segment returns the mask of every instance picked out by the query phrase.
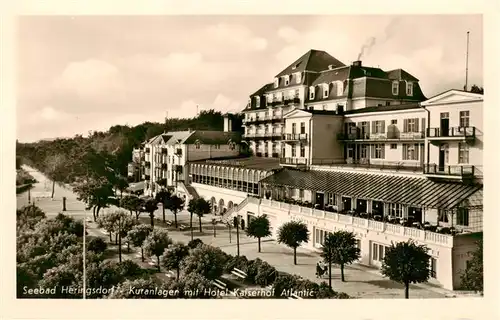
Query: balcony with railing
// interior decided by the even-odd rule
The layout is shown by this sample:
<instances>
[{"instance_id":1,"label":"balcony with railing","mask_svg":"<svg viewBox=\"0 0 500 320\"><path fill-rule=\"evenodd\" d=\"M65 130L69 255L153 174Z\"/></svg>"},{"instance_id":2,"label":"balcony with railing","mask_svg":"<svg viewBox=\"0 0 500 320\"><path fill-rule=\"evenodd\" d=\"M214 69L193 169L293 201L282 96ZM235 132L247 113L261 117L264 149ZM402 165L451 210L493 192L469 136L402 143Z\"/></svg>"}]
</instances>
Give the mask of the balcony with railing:
<instances>
[{"instance_id":1,"label":"balcony with railing","mask_svg":"<svg viewBox=\"0 0 500 320\"><path fill-rule=\"evenodd\" d=\"M290 133L284 133L282 139L283 140L287 142L292 142L307 141L308 139L308 135L305 133L298 134Z\"/></svg>"},{"instance_id":2,"label":"balcony with railing","mask_svg":"<svg viewBox=\"0 0 500 320\"><path fill-rule=\"evenodd\" d=\"M267 102L267 106L275 107L278 106L291 106L300 104L300 98L297 96L296 96L292 98L290 97L279 99L274 99L273 101L269 101Z\"/></svg>"},{"instance_id":3,"label":"balcony with railing","mask_svg":"<svg viewBox=\"0 0 500 320\"><path fill-rule=\"evenodd\" d=\"M308 159L306 158L284 157L286 158L280 158L280 165L285 166L300 167L307 166L308 164Z\"/></svg>"},{"instance_id":4,"label":"balcony with railing","mask_svg":"<svg viewBox=\"0 0 500 320\"><path fill-rule=\"evenodd\" d=\"M371 133L361 132L357 132L349 133L339 133L337 136L337 140L342 141L348 141L352 142L357 141L363 142L364 141L417 141L424 139L424 132L400 132L378 133Z\"/></svg>"},{"instance_id":5,"label":"balcony with railing","mask_svg":"<svg viewBox=\"0 0 500 320\"><path fill-rule=\"evenodd\" d=\"M419 163L410 162L392 161L383 161L378 159L374 159L364 158L358 159L348 158L341 162L337 159L320 159L316 158L311 161L311 165L349 168L358 169L364 169L371 170L369 169L379 170L396 171L411 172L422 173L423 165Z\"/></svg>"},{"instance_id":6,"label":"balcony with railing","mask_svg":"<svg viewBox=\"0 0 500 320\"><path fill-rule=\"evenodd\" d=\"M423 170L424 168L424 174L430 178L443 178L447 179L451 178L456 179L463 179L470 178L474 177L475 171L475 167L472 165L442 165L442 166L435 164L425 164Z\"/></svg>"},{"instance_id":7,"label":"balcony with railing","mask_svg":"<svg viewBox=\"0 0 500 320\"><path fill-rule=\"evenodd\" d=\"M437 128L428 128L426 133L426 137L430 140L474 140L476 135L476 128L473 126L469 126L465 127L452 127L447 129Z\"/></svg>"}]
</instances>

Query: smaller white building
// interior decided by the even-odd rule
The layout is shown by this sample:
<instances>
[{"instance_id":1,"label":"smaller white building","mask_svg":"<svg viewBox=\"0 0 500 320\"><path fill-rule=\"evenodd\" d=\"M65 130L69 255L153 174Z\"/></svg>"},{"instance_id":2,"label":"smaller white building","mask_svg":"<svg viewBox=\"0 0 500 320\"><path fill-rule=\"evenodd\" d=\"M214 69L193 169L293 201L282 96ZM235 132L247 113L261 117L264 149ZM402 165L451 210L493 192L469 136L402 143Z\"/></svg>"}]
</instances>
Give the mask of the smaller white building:
<instances>
[{"instance_id":1,"label":"smaller white building","mask_svg":"<svg viewBox=\"0 0 500 320\"><path fill-rule=\"evenodd\" d=\"M191 161L225 157L235 157L239 155L240 145L240 138L239 133L233 132L211 131L195 131L190 130L186 131L169 132L154 137L145 143L144 149L145 159L145 166L143 178L146 180L145 191L146 195L154 196L159 189L169 187L174 188L179 195L184 196L188 199L195 196L194 192L187 187L185 183L189 176L189 170L187 163Z\"/></svg>"}]
</instances>

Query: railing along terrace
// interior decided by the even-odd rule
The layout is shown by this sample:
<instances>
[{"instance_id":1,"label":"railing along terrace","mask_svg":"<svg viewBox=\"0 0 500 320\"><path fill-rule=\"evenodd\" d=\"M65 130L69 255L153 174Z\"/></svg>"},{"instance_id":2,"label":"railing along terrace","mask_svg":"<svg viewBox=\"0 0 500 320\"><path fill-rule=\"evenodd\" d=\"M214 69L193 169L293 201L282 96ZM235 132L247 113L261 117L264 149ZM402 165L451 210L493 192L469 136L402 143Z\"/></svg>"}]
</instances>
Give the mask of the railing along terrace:
<instances>
[{"instance_id":1,"label":"railing along terrace","mask_svg":"<svg viewBox=\"0 0 500 320\"><path fill-rule=\"evenodd\" d=\"M280 158L280 164L293 165L307 165L308 161L308 159L304 158L298 158L286 157L284 158Z\"/></svg>"},{"instance_id":2,"label":"railing along terrace","mask_svg":"<svg viewBox=\"0 0 500 320\"><path fill-rule=\"evenodd\" d=\"M473 165L448 165L440 166L436 164L425 164L424 167L424 173L427 174L443 175L456 176L473 176L475 169Z\"/></svg>"},{"instance_id":3,"label":"railing along terrace","mask_svg":"<svg viewBox=\"0 0 500 320\"><path fill-rule=\"evenodd\" d=\"M440 128L428 128L427 131L427 137L429 138L442 137L468 137L472 138L475 137L476 129L474 126L469 126L465 127L453 127L449 128L446 130L444 130Z\"/></svg>"},{"instance_id":4,"label":"railing along terrace","mask_svg":"<svg viewBox=\"0 0 500 320\"><path fill-rule=\"evenodd\" d=\"M341 133L337 134L337 140L343 141L358 140L378 141L407 140L418 140L424 138L424 132L403 132L373 133L358 132L356 133Z\"/></svg>"},{"instance_id":5,"label":"railing along terrace","mask_svg":"<svg viewBox=\"0 0 500 320\"><path fill-rule=\"evenodd\" d=\"M289 133L285 133L287 134L283 134L283 139L287 141L292 141L307 140L307 134L305 133L297 134Z\"/></svg>"},{"instance_id":6,"label":"railing along terrace","mask_svg":"<svg viewBox=\"0 0 500 320\"><path fill-rule=\"evenodd\" d=\"M419 224L420 227L410 227L408 221L395 219L390 222L386 220L378 221L374 219L368 218L368 214L363 215L352 211L338 211L330 209L325 210L316 208L296 202L292 203L287 203L279 200L263 199L252 197L247 201L250 203L263 205L288 211L289 213L300 214L306 216L312 216L316 218L321 218L353 226L404 237L408 237L416 240L429 242L449 246L453 246L453 235L460 232L451 228L441 228L437 226L431 226L429 223Z\"/></svg>"},{"instance_id":7,"label":"railing along terrace","mask_svg":"<svg viewBox=\"0 0 500 320\"><path fill-rule=\"evenodd\" d=\"M373 163L370 162L370 159L361 159L357 160L351 159L345 159L345 162L341 162L337 159L320 159L316 158L311 160L311 165L323 165L338 166L358 168L389 170L399 171L400 170L418 172L422 172L423 168L422 164L406 164L402 162L384 162L384 161Z\"/></svg>"}]
</instances>

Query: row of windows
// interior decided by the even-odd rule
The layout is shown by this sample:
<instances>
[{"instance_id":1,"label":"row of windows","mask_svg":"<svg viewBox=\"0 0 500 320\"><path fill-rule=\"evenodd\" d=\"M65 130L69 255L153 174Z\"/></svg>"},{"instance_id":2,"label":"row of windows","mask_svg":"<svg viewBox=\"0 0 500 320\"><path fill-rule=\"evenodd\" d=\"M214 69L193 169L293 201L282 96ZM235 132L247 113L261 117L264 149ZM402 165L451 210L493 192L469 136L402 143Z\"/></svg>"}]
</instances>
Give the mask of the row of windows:
<instances>
[{"instance_id":1,"label":"row of windows","mask_svg":"<svg viewBox=\"0 0 500 320\"><path fill-rule=\"evenodd\" d=\"M470 112L468 111L460 111L459 114L459 126L462 127L468 127L470 124ZM440 119L448 119L450 118L449 113L450 112L442 112L440 115Z\"/></svg>"},{"instance_id":2,"label":"row of windows","mask_svg":"<svg viewBox=\"0 0 500 320\"><path fill-rule=\"evenodd\" d=\"M411 82L406 82L406 95L409 96L413 96L413 83ZM394 95L398 95L399 93L399 81L393 81L392 84L392 94Z\"/></svg>"},{"instance_id":3,"label":"row of windows","mask_svg":"<svg viewBox=\"0 0 500 320\"><path fill-rule=\"evenodd\" d=\"M358 151L359 149L359 155L358 155L360 159L369 159L367 158L376 159L385 159L385 144L370 144L371 148L370 157L368 154L368 150L369 145L360 145ZM419 144L402 144L402 160L419 160ZM351 159L354 158L354 152L355 150L354 145L347 145L347 152L346 156ZM397 144L390 144L390 149L397 149Z\"/></svg>"},{"instance_id":4,"label":"row of windows","mask_svg":"<svg viewBox=\"0 0 500 320\"><path fill-rule=\"evenodd\" d=\"M300 134L304 134L306 133L305 126L305 122L301 122L300 125ZM297 123L292 123L292 134L296 134L297 132Z\"/></svg>"},{"instance_id":5,"label":"row of windows","mask_svg":"<svg viewBox=\"0 0 500 320\"><path fill-rule=\"evenodd\" d=\"M192 174L192 183L198 183L224 188L230 189L234 190L253 194L258 195L259 188L258 183L254 183L245 181L225 179L209 176Z\"/></svg>"},{"instance_id":6,"label":"row of windows","mask_svg":"<svg viewBox=\"0 0 500 320\"><path fill-rule=\"evenodd\" d=\"M407 133L424 131L425 127L426 119L421 117L421 131L419 125L419 118L410 118L403 120L403 132ZM345 124L347 133L354 133L353 130L360 130L361 135L370 133L370 121L363 121L358 123L350 122ZM377 120L371 122L371 132L374 134L384 134L386 131L385 120ZM391 120L391 125L397 125L397 119Z\"/></svg>"},{"instance_id":7,"label":"row of windows","mask_svg":"<svg viewBox=\"0 0 500 320\"><path fill-rule=\"evenodd\" d=\"M296 84L300 84L302 80L302 74L299 72L298 72L291 75L286 75L281 77L281 81L285 83L283 84L286 86L290 85L291 82L295 82ZM275 78L274 82L274 86L276 89L279 85L280 80L279 78Z\"/></svg>"},{"instance_id":8,"label":"row of windows","mask_svg":"<svg viewBox=\"0 0 500 320\"><path fill-rule=\"evenodd\" d=\"M322 97L324 98L328 98L331 90L331 92L336 92L336 96L342 96L344 93L344 83L341 81L335 81L337 82L333 82L330 84L326 84L326 83L319 86L322 90ZM309 86L309 100L314 100L315 98L316 92L316 88L315 86L311 86L310 88ZM332 88L330 90L330 86L331 84Z\"/></svg>"},{"instance_id":9,"label":"row of windows","mask_svg":"<svg viewBox=\"0 0 500 320\"><path fill-rule=\"evenodd\" d=\"M457 209L456 216L456 220L455 224L457 225L464 226L469 226L469 223L470 213L468 208L460 207L458 208ZM447 211L443 210L438 210L438 221L440 222L449 223L449 214Z\"/></svg>"}]
</instances>

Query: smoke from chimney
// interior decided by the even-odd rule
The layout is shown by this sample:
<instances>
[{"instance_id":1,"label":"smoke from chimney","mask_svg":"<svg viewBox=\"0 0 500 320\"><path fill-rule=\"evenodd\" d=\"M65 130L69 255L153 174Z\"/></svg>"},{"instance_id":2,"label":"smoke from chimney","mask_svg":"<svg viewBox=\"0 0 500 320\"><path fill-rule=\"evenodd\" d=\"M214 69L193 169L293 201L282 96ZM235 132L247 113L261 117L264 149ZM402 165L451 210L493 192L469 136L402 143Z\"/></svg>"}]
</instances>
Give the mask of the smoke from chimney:
<instances>
[{"instance_id":1,"label":"smoke from chimney","mask_svg":"<svg viewBox=\"0 0 500 320\"><path fill-rule=\"evenodd\" d=\"M366 42L362 46L358 55L357 60L361 60L365 54L369 53L369 52L376 43L384 43L395 35L397 34L399 25L401 21L401 18L396 18L391 20L384 30L383 35L376 37L372 37L368 38Z\"/></svg>"},{"instance_id":2,"label":"smoke from chimney","mask_svg":"<svg viewBox=\"0 0 500 320\"><path fill-rule=\"evenodd\" d=\"M370 50L376 43L376 38L374 37L370 37L363 46L362 46L357 58L358 62L362 58L366 51Z\"/></svg>"}]
</instances>

